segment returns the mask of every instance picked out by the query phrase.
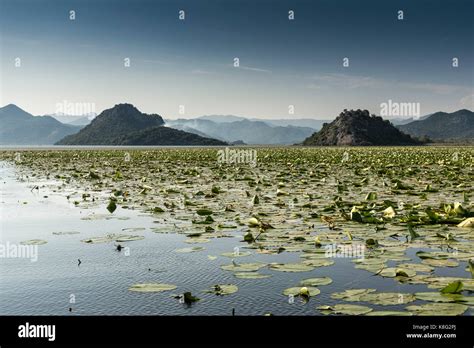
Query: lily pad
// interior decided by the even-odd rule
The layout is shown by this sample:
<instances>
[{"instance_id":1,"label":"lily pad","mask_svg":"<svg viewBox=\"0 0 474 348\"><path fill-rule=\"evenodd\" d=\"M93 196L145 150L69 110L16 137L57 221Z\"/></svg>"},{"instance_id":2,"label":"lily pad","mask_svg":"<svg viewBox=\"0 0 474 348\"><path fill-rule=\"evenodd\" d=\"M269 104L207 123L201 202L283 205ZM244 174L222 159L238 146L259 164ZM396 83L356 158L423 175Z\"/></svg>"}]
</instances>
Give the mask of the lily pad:
<instances>
[{"instance_id":1,"label":"lily pad","mask_svg":"<svg viewBox=\"0 0 474 348\"><path fill-rule=\"evenodd\" d=\"M285 296L292 295L297 296L301 294L301 291L302 287L292 287L284 290L283 293ZM320 294L320 290L318 288L314 287L303 287L307 289L307 293L308 293L310 297Z\"/></svg>"},{"instance_id":2,"label":"lily pad","mask_svg":"<svg viewBox=\"0 0 474 348\"><path fill-rule=\"evenodd\" d=\"M463 284L461 281L457 280L447 285L439 291L442 293L445 294L456 294L461 292L463 288Z\"/></svg>"},{"instance_id":3,"label":"lily pad","mask_svg":"<svg viewBox=\"0 0 474 348\"><path fill-rule=\"evenodd\" d=\"M466 228L474 228L474 217L471 217L464 220L456 226Z\"/></svg>"},{"instance_id":4,"label":"lily pad","mask_svg":"<svg viewBox=\"0 0 474 348\"><path fill-rule=\"evenodd\" d=\"M425 316L453 316L462 315L468 308L468 306L462 304L452 303L427 303L429 304L417 305L413 305L406 307L406 309L416 315Z\"/></svg>"},{"instance_id":5,"label":"lily pad","mask_svg":"<svg viewBox=\"0 0 474 348\"><path fill-rule=\"evenodd\" d=\"M217 284L209 288L211 289L206 291L206 292L211 293L213 293L220 296L232 294L238 291L238 287L236 285L230 284Z\"/></svg>"},{"instance_id":6,"label":"lily pad","mask_svg":"<svg viewBox=\"0 0 474 348\"><path fill-rule=\"evenodd\" d=\"M368 293L360 296L359 301L368 302L379 305L393 305L406 304L415 301L416 297L412 294L404 293L400 293L382 292L380 293Z\"/></svg>"},{"instance_id":7,"label":"lily pad","mask_svg":"<svg viewBox=\"0 0 474 348\"><path fill-rule=\"evenodd\" d=\"M80 234L80 232L76 231L66 231L62 232L54 232L51 234L56 235L71 235Z\"/></svg>"},{"instance_id":8,"label":"lily pad","mask_svg":"<svg viewBox=\"0 0 474 348\"><path fill-rule=\"evenodd\" d=\"M349 289L342 292L338 292L331 294L331 298L336 299L340 299L348 301L360 301L361 296L363 296L367 294L372 293L376 291L376 289Z\"/></svg>"},{"instance_id":9,"label":"lily pad","mask_svg":"<svg viewBox=\"0 0 474 348\"><path fill-rule=\"evenodd\" d=\"M270 269L283 272L303 272L310 271L314 269L314 267L310 266L300 263L289 263L287 264L272 264L270 265Z\"/></svg>"},{"instance_id":10,"label":"lily pad","mask_svg":"<svg viewBox=\"0 0 474 348\"><path fill-rule=\"evenodd\" d=\"M334 264L334 261L325 259L307 259L302 262L302 264L309 266L316 267L322 267L329 266Z\"/></svg>"},{"instance_id":11,"label":"lily pad","mask_svg":"<svg viewBox=\"0 0 474 348\"><path fill-rule=\"evenodd\" d=\"M263 279L272 277L272 275L268 274L263 274L256 272L236 272L238 273L234 273L234 276L241 279Z\"/></svg>"},{"instance_id":12,"label":"lily pad","mask_svg":"<svg viewBox=\"0 0 474 348\"><path fill-rule=\"evenodd\" d=\"M409 269L416 272L431 272L435 269L434 268L429 266L430 265L411 263L406 263L402 264L399 264L397 267L401 269Z\"/></svg>"},{"instance_id":13,"label":"lily pad","mask_svg":"<svg viewBox=\"0 0 474 348\"><path fill-rule=\"evenodd\" d=\"M368 316L412 316L414 315L410 312L398 311L373 311L366 314Z\"/></svg>"},{"instance_id":14,"label":"lily pad","mask_svg":"<svg viewBox=\"0 0 474 348\"><path fill-rule=\"evenodd\" d=\"M379 272L380 275L384 277L392 277L390 278L397 277L412 277L416 275L416 271L407 268L389 267L391 268L386 268Z\"/></svg>"},{"instance_id":15,"label":"lily pad","mask_svg":"<svg viewBox=\"0 0 474 348\"><path fill-rule=\"evenodd\" d=\"M445 294L438 292L417 292L419 293L415 293L416 298L420 300L428 301L433 302L445 302L443 303L456 302L464 297L463 296L459 294Z\"/></svg>"},{"instance_id":16,"label":"lily pad","mask_svg":"<svg viewBox=\"0 0 474 348\"><path fill-rule=\"evenodd\" d=\"M140 292L160 292L173 290L177 288L175 285L159 283L140 283L142 284L138 284L132 285L129 289L129 291Z\"/></svg>"},{"instance_id":17,"label":"lily pad","mask_svg":"<svg viewBox=\"0 0 474 348\"><path fill-rule=\"evenodd\" d=\"M253 272L257 271L261 268L266 266L266 264L260 263L244 263L240 264L234 263L233 264L220 266L224 270L236 272Z\"/></svg>"},{"instance_id":18,"label":"lily pad","mask_svg":"<svg viewBox=\"0 0 474 348\"><path fill-rule=\"evenodd\" d=\"M134 241L141 240L145 238L144 236L134 235L127 236L129 235L125 236L121 236L114 240L117 242L123 242Z\"/></svg>"},{"instance_id":19,"label":"lily pad","mask_svg":"<svg viewBox=\"0 0 474 348\"><path fill-rule=\"evenodd\" d=\"M439 267L457 267L459 264L460 263L455 260L449 259L426 259L422 260L422 263L430 266Z\"/></svg>"},{"instance_id":20,"label":"lily pad","mask_svg":"<svg viewBox=\"0 0 474 348\"><path fill-rule=\"evenodd\" d=\"M33 240L28 240L20 242L21 245L42 245L47 243L47 241L39 239L31 239Z\"/></svg>"},{"instance_id":21,"label":"lily pad","mask_svg":"<svg viewBox=\"0 0 474 348\"><path fill-rule=\"evenodd\" d=\"M223 253L220 255L227 257L233 258L238 257L243 257L251 255L251 252L245 251L240 251L238 252L229 252Z\"/></svg>"},{"instance_id":22,"label":"lily pad","mask_svg":"<svg viewBox=\"0 0 474 348\"><path fill-rule=\"evenodd\" d=\"M322 314L330 314L334 313L334 314L357 315L361 315L366 314L372 311L373 309L369 307L365 306L348 304L337 304L333 306L322 306L318 307Z\"/></svg>"},{"instance_id":23,"label":"lily pad","mask_svg":"<svg viewBox=\"0 0 474 348\"><path fill-rule=\"evenodd\" d=\"M206 238L199 238L192 237L194 238L189 238L184 241L185 243L192 244L197 244L208 243L210 240Z\"/></svg>"},{"instance_id":24,"label":"lily pad","mask_svg":"<svg viewBox=\"0 0 474 348\"><path fill-rule=\"evenodd\" d=\"M312 287L319 286L328 285L332 283L332 279L328 277L323 277L321 278L310 278L300 281L299 285L308 287Z\"/></svg>"},{"instance_id":25,"label":"lily pad","mask_svg":"<svg viewBox=\"0 0 474 348\"><path fill-rule=\"evenodd\" d=\"M190 247L178 249L174 250L179 253L189 253L196 252L204 250L204 248L202 247L196 246L198 247Z\"/></svg>"}]
</instances>

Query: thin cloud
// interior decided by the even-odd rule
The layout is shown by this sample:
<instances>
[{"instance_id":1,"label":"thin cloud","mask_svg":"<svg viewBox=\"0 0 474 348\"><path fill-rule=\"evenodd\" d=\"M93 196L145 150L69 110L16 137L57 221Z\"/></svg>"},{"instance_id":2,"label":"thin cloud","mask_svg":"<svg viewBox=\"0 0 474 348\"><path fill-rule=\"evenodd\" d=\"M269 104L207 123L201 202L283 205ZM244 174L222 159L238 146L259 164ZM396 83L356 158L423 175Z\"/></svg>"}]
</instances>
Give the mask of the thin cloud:
<instances>
[{"instance_id":1,"label":"thin cloud","mask_svg":"<svg viewBox=\"0 0 474 348\"><path fill-rule=\"evenodd\" d=\"M463 108L474 109L474 93L471 94L466 96L460 99L459 103Z\"/></svg>"},{"instance_id":2,"label":"thin cloud","mask_svg":"<svg viewBox=\"0 0 474 348\"><path fill-rule=\"evenodd\" d=\"M259 68L246 66L241 66L238 68L245 70L257 72L270 73L271 73L271 71L266 69Z\"/></svg>"},{"instance_id":3,"label":"thin cloud","mask_svg":"<svg viewBox=\"0 0 474 348\"><path fill-rule=\"evenodd\" d=\"M424 83L405 82L393 81L366 76L351 75L338 73L332 74L320 74L314 75L310 78L316 82L307 86L311 89L329 87L346 88L350 89L363 88L371 88L375 89L390 88L401 88L421 90L437 94L443 94L466 93L470 91L470 89L464 86L444 84Z\"/></svg>"}]
</instances>

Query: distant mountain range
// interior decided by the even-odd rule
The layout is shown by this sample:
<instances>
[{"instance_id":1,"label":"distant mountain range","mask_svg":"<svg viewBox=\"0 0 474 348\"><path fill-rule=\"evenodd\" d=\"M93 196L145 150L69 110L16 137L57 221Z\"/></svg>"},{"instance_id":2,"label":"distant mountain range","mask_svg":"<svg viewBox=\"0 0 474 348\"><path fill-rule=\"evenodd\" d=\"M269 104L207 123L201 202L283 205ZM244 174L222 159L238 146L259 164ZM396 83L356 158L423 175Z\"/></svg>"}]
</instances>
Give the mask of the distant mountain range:
<instances>
[{"instance_id":1,"label":"distant mountain range","mask_svg":"<svg viewBox=\"0 0 474 348\"><path fill-rule=\"evenodd\" d=\"M419 145L421 142L400 131L387 120L383 120L380 116L370 115L369 111L365 110L344 110L335 120L328 124L324 124L321 130L315 133L303 141L302 145L311 146L369 146L378 145L382 146L389 145Z\"/></svg>"},{"instance_id":2,"label":"distant mountain range","mask_svg":"<svg viewBox=\"0 0 474 348\"><path fill-rule=\"evenodd\" d=\"M66 136L78 132L82 126L67 125L60 122L50 116L34 116L15 105L10 104L0 109L0 145L48 145L53 144Z\"/></svg>"},{"instance_id":3,"label":"distant mountain range","mask_svg":"<svg viewBox=\"0 0 474 348\"><path fill-rule=\"evenodd\" d=\"M253 118L249 118L240 116L228 115L207 115L198 117L195 119L209 120L218 123L232 122L248 120L253 121L257 121L264 122L272 126L283 126L306 127L311 128L315 130L319 130L322 126L323 122L324 123L330 122L330 120L319 119L291 118L271 119ZM165 121L168 122L168 120Z\"/></svg>"},{"instance_id":4,"label":"distant mountain range","mask_svg":"<svg viewBox=\"0 0 474 348\"><path fill-rule=\"evenodd\" d=\"M368 115L368 111L345 111L334 121L303 119L266 119L248 118L230 115L216 115L204 116L193 119L165 120L157 114L149 115L142 113L131 104L119 104L110 109L105 110L98 116L93 115L87 116L58 115L34 116L15 105L10 104L0 109L0 145L51 145L56 143L63 145L204 145L245 144L280 145L300 143L307 145L370 145L399 145L419 143L414 139L408 139L406 133L418 138L429 138L435 141L474 141L474 112L464 109L451 113L439 112L424 116L416 120L390 119L391 123L381 118ZM397 124L397 128L393 127L392 123Z\"/></svg>"},{"instance_id":5,"label":"distant mountain range","mask_svg":"<svg viewBox=\"0 0 474 348\"><path fill-rule=\"evenodd\" d=\"M271 123L266 120L253 120L231 116L215 116L213 117L208 116L195 119L189 119L167 120L166 124L171 127L204 136L205 135L228 142L232 142L241 141L247 144L254 144L277 145L292 144L300 142L314 132L315 128L291 126L291 125L279 126ZM282 122L285 120L274 120ZM214 121L209 119L208 118L214 119Z\"/></svg>"},{"instance_id":6,"label":"distant mountain range","mask_svg":"<svg viewBox=\"0 0 474 348\"><path fill-rule=\"evenodd\" d=\"M441 140L445 141L454 140L454 141L465 140L474 141L474 112L466 109L462 109L452 113L439 112L432 114L428 117L422 120L418 120L407 124L398 126L399 129L408 134L418 137L428 137L433 140Z\"/></svg>"},{"instance_id":7,"label":"distant mountain range","mask_svg":"<svg viewBox=\"0 0 474 348\"><path fill-rule=\"evenodd\" d=\"M416 121L424 120L425 119L432 115L430 114L426 115L425 115L418 118L412 118L414 117L406 118L384 118L388 120L395 126L403 125Z\"/></svg>"},{"instance_id":8,"label":"distant mountain range","mask_svg":"<svg viewBox=\"0 0 474 348\"><path fill-rule=\"evenodd\" d=\"M53 114L49 115L46 115L52 117L64 124L75 125L84 126L89 124L92 120L92 119L96 117L96 114L86 115L77 115L57 114Z\"/></svg>"},{"instance_id":9,"label":"distant mountain range","mask_svg":"<svg viewBox=\"0 0 474 348\"><path fill-rule=\"evenodd\" d=\"M226 145L226 143L215 139L208 138L167 127L164 127L164 122L161 116L156 114L144 114L131 104L117 104L113 108L105 110L95 118L93 119L91 123L82 129L76 134L69 135L55 144L60 145Z\"/></svg>"}]
</instances>

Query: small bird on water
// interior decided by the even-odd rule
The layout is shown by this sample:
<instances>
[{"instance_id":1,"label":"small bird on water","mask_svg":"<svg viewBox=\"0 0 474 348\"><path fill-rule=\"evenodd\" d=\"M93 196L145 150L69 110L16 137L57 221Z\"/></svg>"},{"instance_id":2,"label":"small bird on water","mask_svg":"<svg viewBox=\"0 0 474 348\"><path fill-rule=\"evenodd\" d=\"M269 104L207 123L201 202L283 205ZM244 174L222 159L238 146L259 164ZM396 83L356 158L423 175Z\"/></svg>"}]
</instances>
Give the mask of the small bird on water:
<instances>
[{"instance_id":1,"label":"small bird on water","mask_svg":"<svg viewBox=\"0 0 474 348\"><path fill-rule=\"evenodd\" d=\"M78 266L82 263L80 259L78 259Z\"/></svg>"}]
</instances>

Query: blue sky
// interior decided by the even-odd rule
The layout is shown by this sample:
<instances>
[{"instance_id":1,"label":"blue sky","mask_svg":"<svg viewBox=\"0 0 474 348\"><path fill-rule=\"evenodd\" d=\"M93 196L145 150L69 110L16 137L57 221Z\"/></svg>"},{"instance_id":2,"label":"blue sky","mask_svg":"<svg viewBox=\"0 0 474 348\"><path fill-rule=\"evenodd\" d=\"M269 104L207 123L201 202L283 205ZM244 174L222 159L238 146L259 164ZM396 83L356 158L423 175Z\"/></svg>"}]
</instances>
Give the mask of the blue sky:
<instances>
[{"instance_id":1,"label":"blue sky","mask_svg":"<svg viewBox=\"0 0 474 348\"><path fill-rule=\"evenodd\" d=\"M365 108L376 114L380 113L380 104L387 101L420 103L422 115L437 111L453 111L463 108L473 109L474 61L474 2L469 0L386 0L382 1L362 0L154 0L0 0L0 68L1 76L0 105L14 103L34 114L54 113L58 102L94 103L98 112L122 102L131 102L144 112L158 113L167 118L191 117L209 114L228 114L267 118L334 118L344 108ZM180 8L187 14L184 22L177 19ZM404 21L397 20L397 10L404 10ZM452 57L459 58L459 67L452 68ZM295 20L288 20L288 10L295 11ZM75 10L76 20L69 20L69 10ZM349 57L349 67L342 67L343 57ZM288 105L294 105L295 115L288 115ZM235 57L240 59L240 68L233 67ZM180 104L185 106L185 115L179 115ZM21 58L21 67L15 67L15 58ZM130 58L130 67L124 67L124 58Z\"/></svg>"}]
</instances>

